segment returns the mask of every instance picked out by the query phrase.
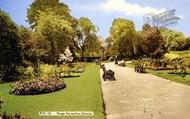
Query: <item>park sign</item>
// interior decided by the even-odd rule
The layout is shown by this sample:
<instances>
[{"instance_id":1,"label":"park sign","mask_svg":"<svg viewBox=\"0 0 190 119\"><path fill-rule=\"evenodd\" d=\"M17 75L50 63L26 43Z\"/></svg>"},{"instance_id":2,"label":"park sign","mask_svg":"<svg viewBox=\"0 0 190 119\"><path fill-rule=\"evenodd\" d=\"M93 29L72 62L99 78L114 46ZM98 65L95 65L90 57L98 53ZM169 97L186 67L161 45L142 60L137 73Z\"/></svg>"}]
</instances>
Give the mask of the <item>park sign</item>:
<instances>
[{"instance_id":1,"label":"park sign","mask_svg":"<svg viewBox=\"0 0 190 119\"><path fill-rule=\"evenodd\" d=\"M178 20L180 20L180 17L176 16L175 13L176 10L174 8L173 10L169 10L158 14L149 13L143 16L143 19L146 24L149 24L153 26L161 27L165 27L172 26L177 24Z\"/></svg>"}]
</instances>

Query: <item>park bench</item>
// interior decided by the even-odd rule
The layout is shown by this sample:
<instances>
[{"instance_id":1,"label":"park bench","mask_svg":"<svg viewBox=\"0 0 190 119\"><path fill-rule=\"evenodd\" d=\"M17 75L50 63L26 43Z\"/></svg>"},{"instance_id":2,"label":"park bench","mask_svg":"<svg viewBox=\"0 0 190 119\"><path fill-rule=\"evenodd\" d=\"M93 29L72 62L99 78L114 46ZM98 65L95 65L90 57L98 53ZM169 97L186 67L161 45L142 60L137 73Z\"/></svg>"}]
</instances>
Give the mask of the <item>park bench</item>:
<instances>
[{"instance_id":1,"label":"park bench","mask_svg":"<svg viewBox=\"0 0 190 119\"><path fill-rule=\"evenodd\" d=\"M136 65L135 68L135 72L140 73L146 73L145 67L141 65Z\"/></svg>"},{"instance_id":2,"label":"park bench","mask_svg":"<svg viewBox=\"0 0 190 119\"><path fill-rule=\"evenodd\" d=\"M103 65L99 65L101 66L99 67L103 69L103 78L105 82L108 78L109 81L115 81L116 80L114 74L115 73L111 70L106 70L104 63Z\"/></svg>"}]
</instances>

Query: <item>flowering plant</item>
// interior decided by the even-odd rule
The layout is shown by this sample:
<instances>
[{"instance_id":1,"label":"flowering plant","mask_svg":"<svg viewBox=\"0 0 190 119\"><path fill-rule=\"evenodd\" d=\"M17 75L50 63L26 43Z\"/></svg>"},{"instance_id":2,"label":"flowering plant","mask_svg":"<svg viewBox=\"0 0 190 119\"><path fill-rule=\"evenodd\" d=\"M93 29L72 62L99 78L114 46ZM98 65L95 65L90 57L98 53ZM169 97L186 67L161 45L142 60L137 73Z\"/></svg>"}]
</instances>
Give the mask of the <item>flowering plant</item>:
<instances>
[{"instance_id":1,"label":"flowering plant","mask_svg":"<svg viewBox=\"0 0 190 119\"><path fill-rule=\"evenodd\" d=\"M59 54L59 58L58 61L61 62L71 63L73 61L73 57L71 51L70 52L69 47L67 47L63 55L63 53L61 54Z\"/></svg>"}]
</instances>

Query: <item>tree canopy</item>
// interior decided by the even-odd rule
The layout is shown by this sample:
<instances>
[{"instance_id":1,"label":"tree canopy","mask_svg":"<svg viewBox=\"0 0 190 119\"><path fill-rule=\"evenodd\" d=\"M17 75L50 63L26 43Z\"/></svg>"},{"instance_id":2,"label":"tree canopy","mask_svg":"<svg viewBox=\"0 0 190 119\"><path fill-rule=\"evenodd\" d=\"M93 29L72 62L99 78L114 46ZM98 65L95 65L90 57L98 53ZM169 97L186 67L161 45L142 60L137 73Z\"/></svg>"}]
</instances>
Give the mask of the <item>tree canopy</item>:
<instances>
[{"instance_id":1,"label":"tree canopy","mask_svg":"<svg viewBox=\"0 0 190 119\"><path fill-rule=\"evenodd\" d=\"M75 18L70 15L70 11L71 11L67 5L63 3L60 3L59 0L36 0L30 5L30 9L29 7L27 14L28 13L27 15L29 24L33 27L37 25L37 21L38 21L40 16L40 12L47 12L52 11L57 15L62 16L66 21L73 22L75 21Z\"/></svg>"},{"instance_id":2,"label":"tree canopy","mask_svg":"<svg viewBox=\"0 0 190 119\"><path fill-rule=\"evenodd\" d=\"M118 18L114 20L110 29L110 34L108 42L108 48L110 49L117 49L116 54L119 53L122 55L133 56L136 54L139 54L141 52L139 48L140 37L137 37L137 33L135 29L135 26L133 22L129 20L121 18ZM116 47L113 48L110 47Z\"/></svg>"},{"instance_id":3,"label":"tree canopy","mask_svg":"<svg viewBox=\"0 0 190 119\"><path fill-rule=\"evenodd\" d=\"M98 39L97 38L96 34L97 30L96 26L92 23L90 19L86 17L80 17L78 21L77 34L77 36L75 40L76 41L78 45L81 50L82 59L83 61L84 53L85 52L87 47L93 47L92 44L89 43L96 43L94 42Z\"/></svg>"},{"instance_id":4,"label":"tree canopy","mask_svg":"<svg viewBox=\"0 0 190 119\"><path fill-rule=\"evenodd\" d=\"M161 34L158 28L157 27L153 27L145 25L143 28L142 32L144 40L143 39L143 44L142 44L144 51L146 54L155 53L161 46L163 42L163 39Z\"/></svg>"},{"instance_id":5,"label":"tree canopy","mask_svg":"<svg viewBox=\"0 0 190 119\"><path fill-rule=\"evenodd\" d=\"M163 28L160 30L162 35L164 39L164 44L168 51L172 51L183 50L185 42L186 42L185 36L182 32L178 32L170 29Z\"/></svg>"}]
</instances>

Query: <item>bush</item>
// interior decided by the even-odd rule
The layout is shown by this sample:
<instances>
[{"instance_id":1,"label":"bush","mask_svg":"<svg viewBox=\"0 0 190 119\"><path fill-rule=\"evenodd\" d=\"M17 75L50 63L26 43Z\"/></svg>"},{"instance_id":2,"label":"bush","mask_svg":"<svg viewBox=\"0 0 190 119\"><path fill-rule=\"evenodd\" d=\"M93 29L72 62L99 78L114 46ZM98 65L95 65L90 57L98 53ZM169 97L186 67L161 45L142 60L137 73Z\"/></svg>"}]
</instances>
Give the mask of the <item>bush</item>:
<instances>
[{"instance_id":1,"label":"bush","mask_svg":"<svg viewBox=\"0 0 190 119\"><path fill-rule=\"evenodd\" d=\"M58 75L60 69L55 65L42 64L39 66L40 74L40 78L44 78L55 77Z\"/></svg>"},{"instance_id":2,"label":"bush","mask_svg":"<svg viewBox=\"0 0 190 119\"><path fill-rule=\"evenodd\" d=\"M12 93L16 95L32 95L48 93L60 90L66 87L65 83L61 80L57 78L52 78L50 79L37 79L29 80L19 81L11 85L12 88L10 92L12 95Z\"/></svg>"},{"instance_id":3,"label":"bush","mask_svg":"<svg viewBox=\"0 0 190 119\"><path fill-rule=\"evenodd\" d=\"M81 73L85 71L85 64L83 63L77 63L76 65L75 63L74 72L77 73Z\"/></svg>"},{"instance_id":4,"label":"bush","mask_svg":"<svg viewBox=\"0 0 190 119\"><path fill-rule=\"evenodd\" d=\"M4 113L0 113L0 119L2 118L3 119L29 119L31 118L24 117L19 114L15 113L17 114L9 114L6 112L2 112Z\"/></svg>"},{"instance_id":5,"label":"bush","mask_svg":"<svg viewBox=\"0 0 190 119\"><path fill-rule=\"evenodd\" d=\"M2 97L0 93L0 113L2 110L2 106L3 102L4 102Z\"/></svg>"},{"instance_id":6,"label":"bush","mask_svg":"<svg viewBox=\"0 0 190 119\"><path fill-rule=\"evenodd\" d=\"M66 66L60 66L60 71L59 69L60 73L59 71L59 77L62 78L70 77L74 77L79 76L75 73L74 72L70 67Z\"/></svg>"}]
</instances>

